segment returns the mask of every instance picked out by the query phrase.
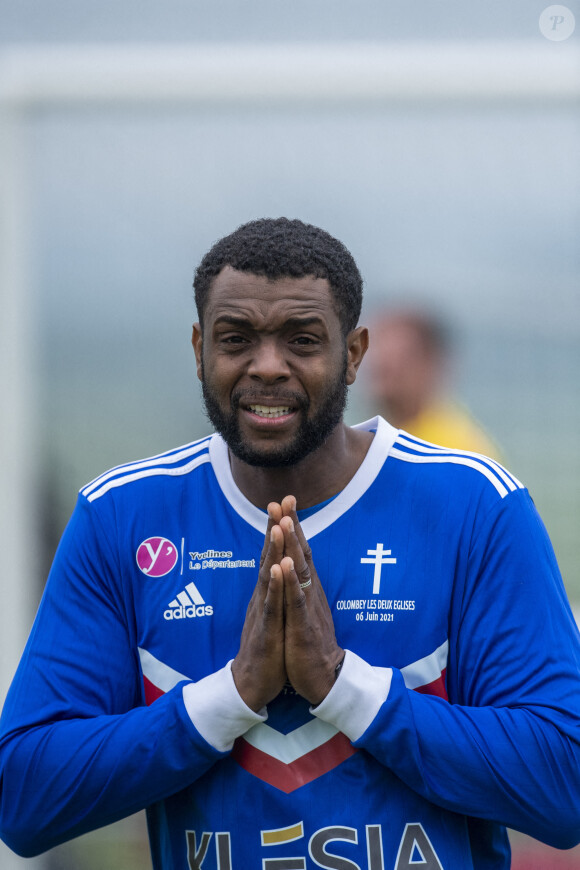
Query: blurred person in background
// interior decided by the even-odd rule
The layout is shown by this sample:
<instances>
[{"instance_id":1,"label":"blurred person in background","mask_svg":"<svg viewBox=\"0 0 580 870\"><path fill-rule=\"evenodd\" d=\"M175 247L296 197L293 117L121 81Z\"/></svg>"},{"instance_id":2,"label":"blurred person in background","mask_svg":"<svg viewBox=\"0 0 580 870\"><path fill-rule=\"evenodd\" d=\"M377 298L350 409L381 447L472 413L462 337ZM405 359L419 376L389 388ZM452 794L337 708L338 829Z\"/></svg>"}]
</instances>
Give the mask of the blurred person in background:
<instances>
[{"instance_id":1,"label":"blurred person in background","mask_svg":"<svg viewBox=\"0 0 580 870\"><path fill-rule=\"evenodd\" d=\"M501 458L500 450L480 424L452 394L453 341L450 328L444 320L428 310L417 307L398 307L377 312L372 321L367 367L367 384L373 406L394 426L424 440L451 448L477 452L497 459Z\"/></svg>"}]
</instances>

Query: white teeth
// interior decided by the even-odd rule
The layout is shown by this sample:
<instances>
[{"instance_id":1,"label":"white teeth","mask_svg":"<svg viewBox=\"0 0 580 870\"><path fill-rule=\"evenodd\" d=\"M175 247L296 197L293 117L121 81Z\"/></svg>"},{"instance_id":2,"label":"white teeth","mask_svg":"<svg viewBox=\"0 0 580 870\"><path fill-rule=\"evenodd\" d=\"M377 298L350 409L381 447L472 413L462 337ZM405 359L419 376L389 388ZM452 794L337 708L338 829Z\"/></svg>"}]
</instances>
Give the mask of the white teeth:
<instances>
[{"instance_id":1,"label":"white teeth","mask_svg":"<svg viewBox=\"0 0 580 870\"><path fill-rule=\"evenodd\" d=\"M251 411L259 416L273 418L284 416L290 412L290 408L285 406L275 406L275 407L259 405L250 405L249 408Z\"/></svg>"}]
</instances>

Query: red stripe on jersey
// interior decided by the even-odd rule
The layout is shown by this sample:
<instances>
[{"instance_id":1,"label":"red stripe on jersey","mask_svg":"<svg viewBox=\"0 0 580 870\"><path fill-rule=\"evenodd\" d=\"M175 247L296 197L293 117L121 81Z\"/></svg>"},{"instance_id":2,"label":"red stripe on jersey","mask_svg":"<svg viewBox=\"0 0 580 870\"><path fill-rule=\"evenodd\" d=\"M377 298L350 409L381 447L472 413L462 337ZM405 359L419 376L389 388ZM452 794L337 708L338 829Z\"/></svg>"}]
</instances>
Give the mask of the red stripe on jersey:
<instances>
[{"instance_id":1,"label":"red stripe on jersey","mask_svg":"<svg viewBox=\"0 0 580 870\"><path fill-rule=\"evenodd\" d=\"M440 697L445 700L448 700L448 696L445 683L446 668L444 669L439 677L430 683L420 686L414 688L414 691L419 693L428 694Z\"/></svg>"},{"instance_id":2,"label":"red stripe on jersey","mask_svg":"<svg viewBox=\"0 0 580 870\"><path fill-rule=\"evenodd\" d=\"M345 735L339 732L323 744L288 764L281 761L251 745L242 736L235 741L232 756L247 772L288 794L328 772L357 752Z\"/></svg>"},{"instance_id":3,"label":"red stripe on jersey","mask_svg":"<svg viewBox=\"0 0 580 870\"><path fill-rule=\"evenodd\" d=\"M145 701L147 705L151 705L157 699L165 694L163 690L154 685L146 676L143 676L144 689L145 697Z\"/></svg>"}]
</instances>

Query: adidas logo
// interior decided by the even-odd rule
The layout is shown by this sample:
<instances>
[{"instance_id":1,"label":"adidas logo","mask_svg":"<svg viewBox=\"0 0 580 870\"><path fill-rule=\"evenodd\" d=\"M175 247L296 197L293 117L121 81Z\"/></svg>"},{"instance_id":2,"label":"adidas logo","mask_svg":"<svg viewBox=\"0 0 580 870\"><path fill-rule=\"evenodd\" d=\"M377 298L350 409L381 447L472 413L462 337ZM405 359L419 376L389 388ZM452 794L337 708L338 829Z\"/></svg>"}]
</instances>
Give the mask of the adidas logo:
<instances>
[{"instance_id":1,"label":"adidas logo","mask_svg":"<svg viewBox=\"0 0 580 870\"><path fill-rule=\"evenodd\" d=\"M168 608L164 612L164 620L181 619L208 616L213 615L213 606L205 604L204 600L194 583L191 582L186 585L184 590L178 594L176 598L169 603Z\"/></svg>"}]
</instances>

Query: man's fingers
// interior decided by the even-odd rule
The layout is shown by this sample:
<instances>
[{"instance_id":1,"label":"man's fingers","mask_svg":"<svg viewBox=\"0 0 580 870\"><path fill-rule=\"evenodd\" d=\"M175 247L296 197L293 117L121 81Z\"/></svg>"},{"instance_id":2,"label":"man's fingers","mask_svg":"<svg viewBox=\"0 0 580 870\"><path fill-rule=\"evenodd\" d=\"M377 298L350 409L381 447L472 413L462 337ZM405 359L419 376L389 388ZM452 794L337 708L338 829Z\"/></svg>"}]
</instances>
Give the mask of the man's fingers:
<instances>
[{"instance_id":1,"label":"man's fingers","mask_svg":"<svg viewBox=\"0 0 580 870\"><path fill-rule=\"evenodd\" d=\"M284 602L284 583L283 570L279 564L274 564L271 569L267 592L264 602L264 620L274 622L279 621L282 625Z\"/></svg>"},{"instance_id":2,"label":"man's fingers","mask_svg":"<svg viewBox=\"0 0 580 870\"><path fill-rule=\"evenodd\" d=\"M304 554L309 567L312 567L312 552L309 544L305 536L299 521L297 513L296 501L295 497L290 495L285 497L282 501L280 506L284 517L288 516L294 524L294 529L297 539Z\"/></svg>"},{"instance_id":3,"label":"man's fingers","mask_svg":"<svg viewBox=\"0 0 580 870\"><path fill-rule=\"evenodd\" d=\"M280 522L282 515L282 506L274 502L268 504L267 510L268 514L268 521L263 548L261 554L259 566L261 568L265 561L270 544L270 539L272 527Z\"/></svg>"},{"instance_id":4,"label":"man's fingers","mask_svg":"<svg viewBox=\"0 0 580 870\"><path fill-rule=\"evenodd\" d=\"M265 546L265 551L263 560L261 563L259 573L259 583L262 588L266 589L270 582L271 574L271 570L274 565L279 565L283 555L285 541L283 532L279 525L272 524Z\"/></svg>"},{"instance_id":5,"label":"man's fingers","mask_svg":"<svg viewBox=\"0 0 580 870\"><path fill-rule=\"evenodd\" d=\"M265 579L265 566L275 550L282 551L284 537L279 525L272 528L272 539L248 608L242 632L239 651L232 665L232 673L238 692L247 705L257 711L272 700L281 690L286 680L284 657L284 579L279 563L271 566Z\"/></svg>"},{"instance_id":6,"label":"man's fingers","mask_svg":"<svg viewBox=\"0 0 580 870\"><path fill-rule=\"evenodd\" d=\"M311 551L298 524L295 523L290 516L283 516L280 522L280 528L282 529L284 537L284 553L292 559L294 563L294 569L301 587L304 589L309 587L317 576L311 559ZM304 540L304 544L300 541ZM305 545L307 549L305 553Z\"/></svg>"},{"instance_id":7,"label":"man's fingers","mask_svg":"<svg viewBox=\"0 0 580 870\"><path fill-rule=\"evenodd\" d=\"M283 513L281 505L275 502L270 502L267 507L267 511L269 518L272 518L275 523L279 523Z\"/></svg>"},{"instance_id":8,"label":"man's fingers","mask_svg":"<svg viewBox=\"0 0 580 870\"><path fill-rule=\"evenodd\" d=\"M283 575L284 589L284 598L286 606L285 617L289 625L293 622L295 614L299 613L303 613L308 604L307 598L312 584L308 571L306 578L298 574L294 560L290 557L286 556L281 561L280 568Z\"/></svg>"},{"instance_id":9,"label":"man's fingers","mask_svg":"<svg viewBox=\"0 0 580 870\"><path fill-rule=\"evenodd\" d=\"M271 517L269 517L263 546L260 557L259 564L260 570L264 562L267 554L270 541L270 535L272 527L275 524Z\"/></svg>"}]
</instances>

